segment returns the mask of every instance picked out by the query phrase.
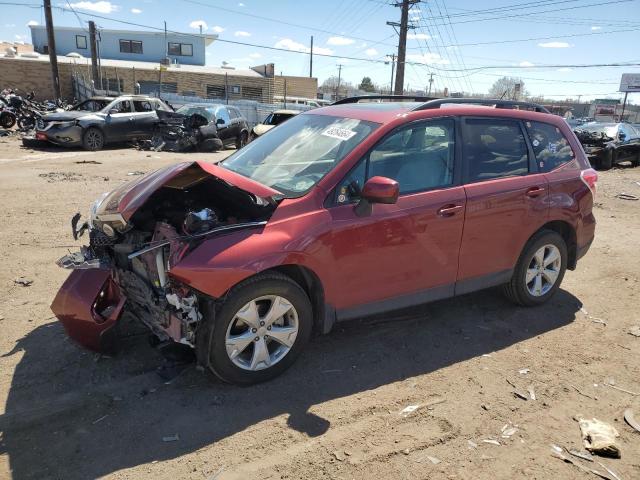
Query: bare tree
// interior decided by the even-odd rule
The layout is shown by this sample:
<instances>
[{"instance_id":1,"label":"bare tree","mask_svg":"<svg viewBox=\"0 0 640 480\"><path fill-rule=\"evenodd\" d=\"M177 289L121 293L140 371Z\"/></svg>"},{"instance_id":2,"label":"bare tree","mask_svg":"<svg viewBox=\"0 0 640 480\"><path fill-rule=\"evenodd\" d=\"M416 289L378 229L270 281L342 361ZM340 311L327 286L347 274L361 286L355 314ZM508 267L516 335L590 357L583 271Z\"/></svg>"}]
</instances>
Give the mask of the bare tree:
<instances>
[{"instance_id":1,"label":"bare tree","mask_svg":"<svg viewBox=\"0 0 640 480\"><path fill-rule=\"evenodd\" d=\"M511 100L518 100L523 99L529 96L529 94L524 87L524 82L522 79L514 77L508 77L504 76L496 81L489 90L488 94L490 98L506 99Z\"/></svg>"}]
</instances>

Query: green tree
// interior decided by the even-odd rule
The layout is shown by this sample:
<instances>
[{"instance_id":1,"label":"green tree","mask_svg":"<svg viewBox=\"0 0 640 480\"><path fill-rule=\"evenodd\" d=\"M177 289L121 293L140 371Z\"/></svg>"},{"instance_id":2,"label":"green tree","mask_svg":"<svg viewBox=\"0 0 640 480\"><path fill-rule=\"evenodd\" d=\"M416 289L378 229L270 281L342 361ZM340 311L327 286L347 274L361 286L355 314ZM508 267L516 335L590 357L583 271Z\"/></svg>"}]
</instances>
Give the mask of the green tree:
<instances>
[{"instance_id":1,"label":"green tree","mask_svg":"<svg viewBox=\"0 0 640 480\"><path fill-rule=\"evenodd\" d=\"M363 78L358 88L366 92L375 92L376 88L372 81L370 77L363 77Z\"/></svg>"}]
</instances>

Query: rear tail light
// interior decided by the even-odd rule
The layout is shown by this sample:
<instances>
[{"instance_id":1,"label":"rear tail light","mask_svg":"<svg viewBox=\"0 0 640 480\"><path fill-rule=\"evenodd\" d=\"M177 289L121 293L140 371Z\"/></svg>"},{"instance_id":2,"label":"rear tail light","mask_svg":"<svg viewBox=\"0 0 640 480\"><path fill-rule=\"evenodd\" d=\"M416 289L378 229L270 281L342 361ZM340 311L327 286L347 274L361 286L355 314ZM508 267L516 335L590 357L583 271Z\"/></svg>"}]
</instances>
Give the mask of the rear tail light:
<instances>
[{"instance_id":1,"label":"rear tail light","mask_svg":"<svg viewBox=\"0 0 640 480\"><path fill-rule=\"evenodd\" d=\"M594 169L590 168L581 171L581 179L583 182L589 189L592 193L595 200L595 198L597 185L598 175Z\"/></svg>"}]
</instances>

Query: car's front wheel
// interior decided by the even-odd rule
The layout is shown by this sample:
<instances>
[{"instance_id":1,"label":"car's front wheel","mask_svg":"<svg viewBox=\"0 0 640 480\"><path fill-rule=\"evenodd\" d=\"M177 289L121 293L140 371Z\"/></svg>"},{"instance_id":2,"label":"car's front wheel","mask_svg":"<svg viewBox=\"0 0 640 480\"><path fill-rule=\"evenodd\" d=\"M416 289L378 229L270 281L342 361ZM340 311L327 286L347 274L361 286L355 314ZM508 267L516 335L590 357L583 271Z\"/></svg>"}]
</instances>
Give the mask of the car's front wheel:
<instances>
[{"instance_id":1,"label":"car's front wheel","mask_svg":"<svg viewBox=\"0 0 640 480\"><path fill-rule=\"evenodd\" d=\"M548 230L544 230L539 232L531 238L525 247L518 261L511 280L504 287L505 295L515 303L525 306L535 306L546 302L558 289L562 281L567 265L567 247L563 237L556 232Z\"/></svg>"},{"instance_id":2,"label":"car's front wheel","mask_svg":"<svg viewBox=\"0 0 640 480\"><path fill-rule=\"evenodd\" d=\"M269 380L280 374L290 366L301 353L311 334L313 318L311 303L305 291L295 282L288 277L277 273L264 273L248 279L232 289L222 304L213 311L206 312L203 324L198 331L196 345L199 360L221 379L227 382L242 385L248 385Z\"/></svg>"},{"instance_id":3,"label":"car's front wheel","mask_svg":"<svg viewBox=\"0 0 640 480\"><path fill-rule=\"evenodd\" d=\"M104 135L102 131L95 127L91 127L84 132L83 139L83 146L85 150L94 151L101 150L104 146Z\"/></svg>"}]
</instances>

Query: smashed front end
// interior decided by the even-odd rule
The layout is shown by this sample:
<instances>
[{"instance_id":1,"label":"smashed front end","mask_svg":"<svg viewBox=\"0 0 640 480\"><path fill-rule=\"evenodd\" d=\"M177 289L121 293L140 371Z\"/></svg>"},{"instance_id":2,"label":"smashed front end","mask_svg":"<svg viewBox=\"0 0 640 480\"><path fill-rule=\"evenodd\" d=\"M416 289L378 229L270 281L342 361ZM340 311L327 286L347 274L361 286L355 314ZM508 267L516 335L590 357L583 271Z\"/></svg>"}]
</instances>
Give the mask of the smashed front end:
<instances>
[{"instance_id":1,"label":"smashed front end","mask_svg":"<svg viewBox=\"0 0 640 480\"><path fill-rule=\"evenodd\" d=\"M89 244L57 261L58 266L73 270L50 306L72 339L91 349L101 351L109 348L115 334L114 328L125 309L145 324L160 341L173 341L194 346L196 331L202 320L202 304L208 298L172 277L170 270L201 243L231 231L262 226L272 214L276 205L272 198L265 198L235 186L210 172L224 173L221 168L198 162L188 162L155 172L105 195L92 206L89 220L79 227L79 214L72 219L73 234L76 239L88 232Z\"/></svg>"}]
</instances>

